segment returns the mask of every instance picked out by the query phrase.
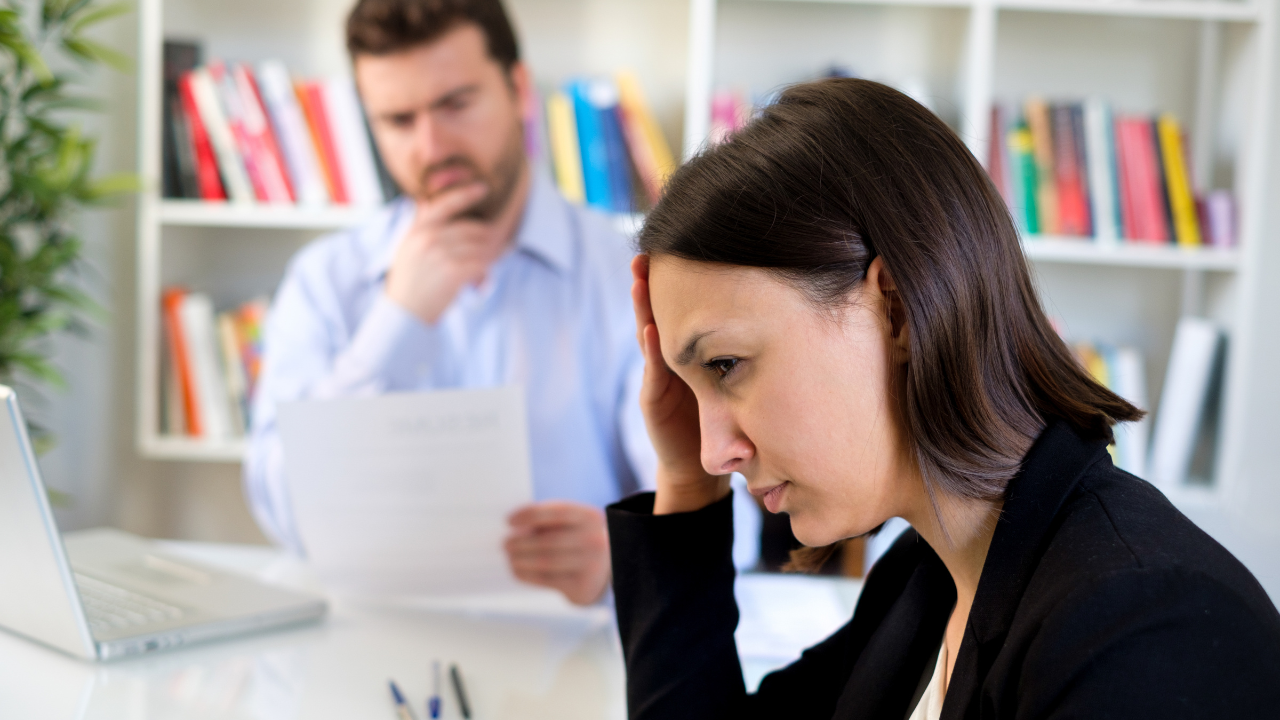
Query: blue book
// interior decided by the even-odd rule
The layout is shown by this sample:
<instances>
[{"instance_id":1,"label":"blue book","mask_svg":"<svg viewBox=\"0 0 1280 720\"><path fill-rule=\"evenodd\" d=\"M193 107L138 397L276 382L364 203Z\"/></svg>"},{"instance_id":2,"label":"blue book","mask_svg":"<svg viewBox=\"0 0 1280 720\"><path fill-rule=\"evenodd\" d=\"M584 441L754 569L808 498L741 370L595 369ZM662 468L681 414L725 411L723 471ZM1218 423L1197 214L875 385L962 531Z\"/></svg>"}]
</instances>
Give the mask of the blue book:
<instances>
[{"instance_id":1,"label":"blue book","mask_svg":"<svg viewBox=\"0 0 1280 720\"><path fill-rule=\"evenodd\" d=\"M631 179L632 170L618 111L618 93L611 86L613 103L599 109L608 152L608 173L613 213L632 213L633 189Z\"/></svg>"},{"instance_id":2,"label":"blue book","mask_svg":"<svg viewBox=\"0 0 1280 720\"><path fill-rule=\"evenodd\" d=\"M605 212L611 212L614 206L609 175L609 150L600 112L592 100L593 88L589 81L580 80L570 83L569 94L573 102L581 152L585 190L587 204Z\"/></svg>"}]
</instances>

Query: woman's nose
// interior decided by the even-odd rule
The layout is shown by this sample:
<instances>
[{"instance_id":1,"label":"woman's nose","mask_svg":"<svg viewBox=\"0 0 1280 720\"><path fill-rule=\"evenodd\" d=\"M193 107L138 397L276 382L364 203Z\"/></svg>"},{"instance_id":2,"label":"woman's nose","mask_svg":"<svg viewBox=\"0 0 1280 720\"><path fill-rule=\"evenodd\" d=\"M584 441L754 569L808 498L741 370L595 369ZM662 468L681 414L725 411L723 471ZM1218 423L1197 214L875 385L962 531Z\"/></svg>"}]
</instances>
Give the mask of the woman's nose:
<instances>
[{"instance_id":1,"label":"woman's nose","mask_svg":"<svg viewBox=\"0 0 1280 720\"><path fill-rule=\"evenodd\" d=\"M701 434L701 460L705 471L713 475L722 475L741 471L742 467L754 457L754 446L729 414L717 408L704 408L700 406L699 411Z\"/></svg>"}]
</instances>

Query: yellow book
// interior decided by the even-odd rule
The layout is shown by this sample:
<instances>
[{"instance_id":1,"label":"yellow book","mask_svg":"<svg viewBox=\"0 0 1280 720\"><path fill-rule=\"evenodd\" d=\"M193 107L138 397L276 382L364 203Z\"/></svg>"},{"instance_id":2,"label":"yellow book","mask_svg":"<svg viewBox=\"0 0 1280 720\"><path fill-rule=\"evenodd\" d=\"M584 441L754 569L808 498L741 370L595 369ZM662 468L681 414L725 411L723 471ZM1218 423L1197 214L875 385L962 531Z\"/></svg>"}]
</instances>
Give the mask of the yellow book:
<instances>
[{"instance_id":1,"label":"yellow book","mask_svg":"<svg viewBox=\"0 0 1280 720\"><path fill-rule=\"evenodd\" d=\"M553 166L558 186L563 196L571 202L580 205L585 202L585 190L581 157L581 153L572 102L564 92L557 90L547 98L546 107L549 142L551 146Z\"/></svg>"},{"instance_id":2,"label":"yellow book","mask_svg":"<svg viewBox=\"0 0 1280 720\"><path fill-rule=\"evenodd\" d=\"M1178 245L1190 247L1202 245L1194 198L1183 150L1181 126L1171 113L1165 113L1156 121L1162 162L1164 167L1175 237Z\"/></svg>"},{"instance_id":3,"label":"yellow book","mask_svg":"<svg viewBox=\"0 0 1280 720\"><path fill-rule=\"evenodd\" d=\"M676 167L674 156L663 134L646 101L635 76L629 71L624 70L617 73L615 78L625 122L638 132L631 133L638 142L632 142L633 160L640 171L651 201L656 202L661 189Z\"/></svg>"}]
</instances>

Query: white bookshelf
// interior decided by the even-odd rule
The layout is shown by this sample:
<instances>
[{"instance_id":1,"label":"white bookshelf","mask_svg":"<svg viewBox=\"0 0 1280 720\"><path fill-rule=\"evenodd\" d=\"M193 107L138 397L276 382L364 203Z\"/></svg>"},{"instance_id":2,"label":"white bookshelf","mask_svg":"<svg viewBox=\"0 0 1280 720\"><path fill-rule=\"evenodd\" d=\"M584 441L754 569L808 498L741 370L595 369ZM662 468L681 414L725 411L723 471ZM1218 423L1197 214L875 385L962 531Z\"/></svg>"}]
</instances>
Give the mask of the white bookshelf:
<instances>
[{"instance_id":1,"label":"white bookshelf","mask_svg":"<svg viewBox=\"0 0 1280 720\"><path fill-rule=\"evenodd\" d=\"M1260 308L1258 255L1267 240L1263 227L1265 168L1272 128L1271 70L1275 63L1276 0L690 0L684 147L686 158L701 147L709 131L711 94L721 86L758 92L803 79L820 70L814 58L851 67L857 75L897 85L923 86L928 104L956 129L977 157L985 159L990 108L996 100L1010 105L1032 94L1065 99L1101 95L1126 112L1174 111L1189 128L1197 186L1233 188L1240 207L1238 246L1228 249L1186 249L1129 243L1101 244L1085 238L1025 237L1023 247L1034 268L1047 307L1075 337L1138 346L1146 358L1150 405L1158 402L1174 326L1182 313L1209 317L1222 326L1228 337L1227 365L1212 463L1189 487L1165 488L1178 503L1201 507L1222 501L1239 470L1247 394L1243 381L1251 362L1251 336Z\"/></svg>"}]
</instances>

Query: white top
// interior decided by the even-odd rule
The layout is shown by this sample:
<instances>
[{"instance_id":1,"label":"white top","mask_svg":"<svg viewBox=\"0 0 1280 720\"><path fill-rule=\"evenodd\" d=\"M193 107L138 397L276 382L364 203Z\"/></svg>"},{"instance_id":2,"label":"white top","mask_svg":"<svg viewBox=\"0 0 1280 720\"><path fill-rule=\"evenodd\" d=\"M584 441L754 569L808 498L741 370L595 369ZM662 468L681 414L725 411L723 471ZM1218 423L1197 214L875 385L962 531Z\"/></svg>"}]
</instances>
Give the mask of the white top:
<instances>
[{"instance_id":1,"label":"white top","mask_svg":"<svg viewBox=\"0 0 1280 720\"><path fill-rule=\"evenodd\" d=\"M945 696L943 681L946 671L946 649L944 644L939 650L935 667L931 678L920 699L908 720L939 720Z\"/></svg>"}]
</instances>

